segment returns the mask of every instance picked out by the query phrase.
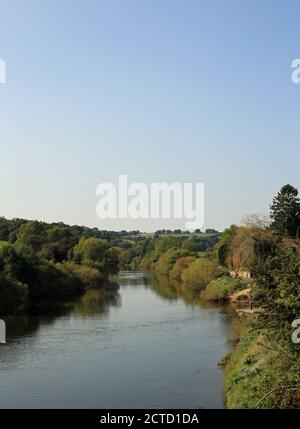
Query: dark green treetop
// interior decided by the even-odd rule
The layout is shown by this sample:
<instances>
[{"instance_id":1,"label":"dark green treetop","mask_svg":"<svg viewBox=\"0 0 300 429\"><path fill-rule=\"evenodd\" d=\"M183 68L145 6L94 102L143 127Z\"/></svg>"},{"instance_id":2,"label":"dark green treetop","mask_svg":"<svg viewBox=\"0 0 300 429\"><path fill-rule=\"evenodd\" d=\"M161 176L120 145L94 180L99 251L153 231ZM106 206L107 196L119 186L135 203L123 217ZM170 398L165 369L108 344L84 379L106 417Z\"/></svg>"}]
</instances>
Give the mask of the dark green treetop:
<instances>
[{"instance_id":1,"label":"dark green treetop","mask_svg":"<svg viewBox=\"0 0 300 429\"><path fill-rule=\"evenodd\" d=\"M292 238L296 238L300 231L300 201L298 195L298 190L291 185L287 184L281 188L278 194L274 197L273 202L271 206L271 211L270 215L271 221L271 228L274 234L284 237Z\"/></svg>"}]
</instances>

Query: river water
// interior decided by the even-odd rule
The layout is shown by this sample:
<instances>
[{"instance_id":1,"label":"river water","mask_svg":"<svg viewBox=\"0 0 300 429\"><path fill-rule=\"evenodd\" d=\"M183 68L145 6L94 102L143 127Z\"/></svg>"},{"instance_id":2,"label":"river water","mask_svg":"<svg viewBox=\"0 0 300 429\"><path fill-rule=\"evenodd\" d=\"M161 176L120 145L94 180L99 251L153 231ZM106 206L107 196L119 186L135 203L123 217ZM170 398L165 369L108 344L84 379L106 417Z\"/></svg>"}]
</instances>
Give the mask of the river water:
<instances>
[{"instance_id":1,"label":"river water","mask_svg":"<svg viewBox=\"0 0 300 429\"><path fill-rule=\"evenodd\" d=\"M69 303L38 307L26 314L7 319L7 345L0 345L0 408L223 408L223 381L222 372L218 367L218 362L228 351L229 316L222 306L206 306L174 284L141 272L121 272L120 277L120 289L114 291L90 290L82 297Z\"/></svg>"}]
</instances>

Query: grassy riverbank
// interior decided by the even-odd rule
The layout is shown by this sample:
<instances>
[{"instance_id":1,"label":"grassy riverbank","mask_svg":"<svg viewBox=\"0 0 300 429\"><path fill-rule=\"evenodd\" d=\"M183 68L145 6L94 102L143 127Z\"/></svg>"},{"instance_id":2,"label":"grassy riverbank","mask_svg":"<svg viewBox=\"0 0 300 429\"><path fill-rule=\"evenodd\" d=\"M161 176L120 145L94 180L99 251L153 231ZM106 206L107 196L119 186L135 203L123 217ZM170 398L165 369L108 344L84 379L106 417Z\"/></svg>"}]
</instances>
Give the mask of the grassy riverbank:
<instances>
[{"instance_id":1,"label":"grassy riverbank","mask_svg":"<svg viewBox=\"0 0 300 429\"><path fill-rule=\"evenodd\" d=\"M299 356L296 351L293 352L286 343L279 341L277 333L269 329L250 328L244 331L239 343L233 352L224 359L224 389L227 408L300 408L300 394L298 386L300 377Z\"/></svg>"}]
</instances>

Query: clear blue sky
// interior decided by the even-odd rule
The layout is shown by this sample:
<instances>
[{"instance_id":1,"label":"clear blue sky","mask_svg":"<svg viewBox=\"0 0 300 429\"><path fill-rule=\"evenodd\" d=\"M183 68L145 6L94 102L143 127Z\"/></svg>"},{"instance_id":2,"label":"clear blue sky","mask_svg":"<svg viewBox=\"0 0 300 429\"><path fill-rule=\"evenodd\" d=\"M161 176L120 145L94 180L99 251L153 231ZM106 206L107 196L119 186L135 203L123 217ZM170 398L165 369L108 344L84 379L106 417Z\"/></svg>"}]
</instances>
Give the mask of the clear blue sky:
<instances>
[{"instance_id":1,"label":"clear blue sky","mask_svg":"<svg viewBox=\"0 0 300 429\"><path fill-rule=\"evenodd\" d=\"M131 181L204 182L206 186L206 227L222 228L239 221L244 214L267 212L270 201L282 184L289 183L300 186L299 151L300 129L300 87L291 82L291 61L300 57L299 29L300 1L259 0L220 0L100 0L96 1L42 0L0 0L0 57L7 62L7 85L0 85L0 123L1 161L0 214L9 217L22 217L103 227L95 214L97 183L116 180L119 174L126 173ZM147 224L137 223L138 228L147 230Z\"/></svg>"}]
</instances>

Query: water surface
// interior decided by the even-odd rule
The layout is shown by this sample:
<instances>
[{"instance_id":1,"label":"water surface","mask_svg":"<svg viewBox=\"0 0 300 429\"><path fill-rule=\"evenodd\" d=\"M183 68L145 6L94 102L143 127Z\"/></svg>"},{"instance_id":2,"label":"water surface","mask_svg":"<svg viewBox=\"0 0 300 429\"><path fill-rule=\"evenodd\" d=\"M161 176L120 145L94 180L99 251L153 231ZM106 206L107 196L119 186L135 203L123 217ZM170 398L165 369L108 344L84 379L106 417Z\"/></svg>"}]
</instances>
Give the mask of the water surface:
<instances>
[{"instance_id":1,"label":"water surface","mask_svg":"<svg viewBox=\"0 0 300 429\"><path fill-rule=\"evenodd\" d=\"M151 276L140 272L122 272L120 276L120 290L108 292L93 290L74 302L48 307L40 306L28 314L20 315L7 320L7 345L0 345L0 408L223 408L223 383L222 372L218 367L218 362L228 350L228 316L224 308L203 306L194 296L185 293L165 279L155 279Z\"/></svg>"}]
</instances>

